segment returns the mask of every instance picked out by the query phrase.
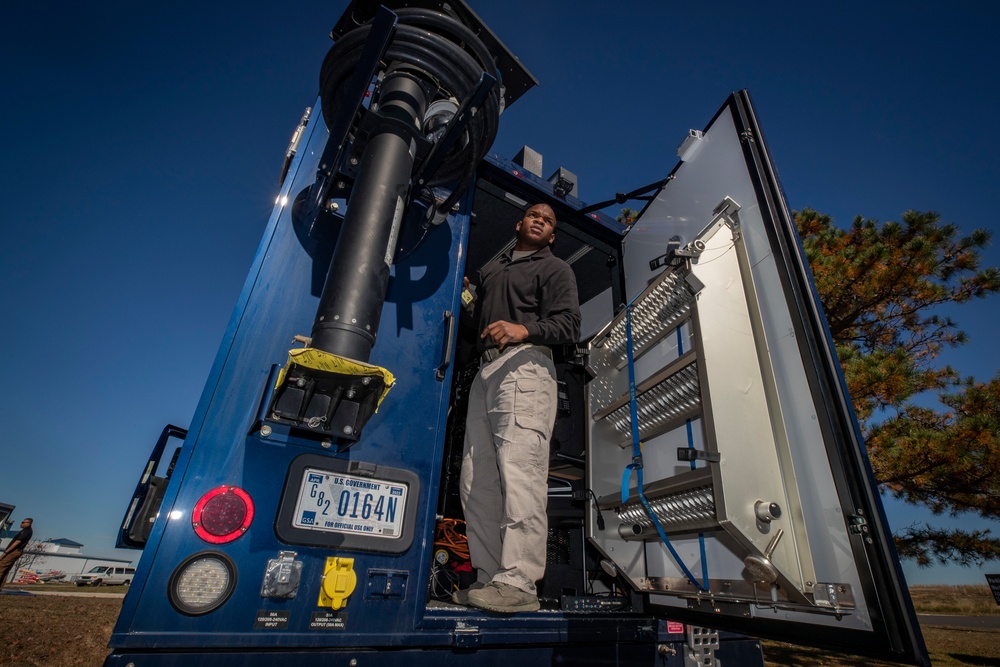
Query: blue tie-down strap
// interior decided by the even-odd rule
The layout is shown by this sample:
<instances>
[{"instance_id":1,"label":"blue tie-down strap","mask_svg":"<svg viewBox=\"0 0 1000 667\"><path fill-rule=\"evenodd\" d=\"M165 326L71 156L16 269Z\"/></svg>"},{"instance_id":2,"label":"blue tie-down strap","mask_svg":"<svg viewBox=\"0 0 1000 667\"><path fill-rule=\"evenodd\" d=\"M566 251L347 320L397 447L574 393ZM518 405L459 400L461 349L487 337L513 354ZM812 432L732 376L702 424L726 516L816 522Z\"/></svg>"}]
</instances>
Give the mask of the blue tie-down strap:
<instances>
[{"instance_id":1,"label":"blue tie-down strap","mask_svg":"<svg viewBox=\"0 0 1000 667\"><path fill-rule=\"evenodd\" d=\"M622 506L627 503L629 496L629 489L632 471L637 471L637 475L641 485L642 465L641 458L636 463L635 460L625 468L622 479L621 492Z\"/></svg>"},{"instance_id":2,"label":"blue tie-down strap","mask_svg":"<svg viewBox=\"0 0 1000 667\"><path fill-rule=\"evenodd\" d=\"M699 582L684 563L667 536L660 521L652 509L643 491L643 471L641 456L625 467L622 479L622 505L626 504L630 496L629 489L632 473L635 473L637 484L637 495L643 507L645 512L652 522L661 540L684 575L690 583L700 590L709 591L705 543L703 535L699 534L702 566L702 579L704 583Z\"/></svg>"},{"instance_id":3,"label":"blue tie-down strap","mask_svg":"<svg viewBox=\"0 0 1000 667\"><path fill-rule=\"evenodd\" d=\"M631 427L633 454L632 462L624 470L621 489L622 505L627 503L629 496L629 485L633 471L635 471L637 484L637 495L646 513L656 529L659 536L674 560L690 583L700 590L709 591L705 544L703 535L699 535L701 554L703 583L699 583L684 563L667 537L660 521L653 511L643 491L643 474L642 447L639 434L631 318L632 301L626 307L626 352L628 372ZM690 438L690 423L688 425Z\"/></svg>"},{"instance_id":4,"label":"blue tie-down strap","mask_svg":"<svg viewBox=\"0 0 1000 667\"><path fill-rule=\"evenodd\" d=\"M705 545L703 536L699 535L701 551L702 569L703 584L699 582L684 563L681 558L668 539L662 526L658 518L653 511L640 487L638 496L647 514L653 523L662 541L677 564L689 582L700 590L705 591L709 590Z\"/></svg>"}]
</instances>

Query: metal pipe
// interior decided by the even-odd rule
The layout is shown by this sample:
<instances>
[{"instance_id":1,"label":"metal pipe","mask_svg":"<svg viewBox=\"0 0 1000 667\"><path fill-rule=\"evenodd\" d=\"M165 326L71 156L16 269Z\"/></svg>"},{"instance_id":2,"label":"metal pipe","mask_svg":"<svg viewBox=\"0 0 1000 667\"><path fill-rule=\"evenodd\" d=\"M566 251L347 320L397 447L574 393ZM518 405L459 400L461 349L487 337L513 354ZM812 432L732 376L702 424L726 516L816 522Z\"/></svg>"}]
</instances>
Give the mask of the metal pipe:
<instances>
[{"instance_id":1,"label":"metal pipe","mask_svg":"<svg viewBox=\"0 0 1000 667\"><path fill-rule=\"evenodd\" d=\"M386 76L379 101L379 112L386 120L368 142L363 152L356 181L331 263L312 330L312 347L355 360L367 363L375 341L387 288L390 267L397 247L398 235L408 194L416 147L413 137L421 131L420 126L427 104L426 94L418 81L405 71L394 71Z\"/></svg>"},{"instance_id":2,"label":"metal pipe","mask_svg":"<svg viewBox=\"0 0 1000 667\"><path fill-rule=\"evenodd\" d=\"M618 529L618 533L621 538L627 541L637 539L643 534L643 527L635 523L620 523Z\"/></svg>"}]
</instances>

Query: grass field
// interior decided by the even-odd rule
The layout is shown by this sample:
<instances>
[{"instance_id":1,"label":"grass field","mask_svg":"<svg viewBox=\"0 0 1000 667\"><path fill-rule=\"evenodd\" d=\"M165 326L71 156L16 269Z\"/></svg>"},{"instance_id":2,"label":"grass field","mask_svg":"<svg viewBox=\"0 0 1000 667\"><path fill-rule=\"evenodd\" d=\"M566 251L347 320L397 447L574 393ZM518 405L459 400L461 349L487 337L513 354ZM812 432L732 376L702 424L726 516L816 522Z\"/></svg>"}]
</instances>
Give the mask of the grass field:
<instances>
[{"instance_id":1,"label":"grass field","mask_svg":"<svg viewBox=\"0 0 1000 667\"><path fill-rule=\"evenodd\" d=\"M945 627L922 622L921 628L933 667L1000 667L1000 630ZM962 586L914 586L909 589L917 614L986 615L1000 615L1000 609L986 584ZM763 641L767 667L854 667L858 665L869 667L889 667L892 663L859 658L851 655L769 641Z\"/></svg>"},{"instance_id":2,"label":"grass field","mask_svg":"<svg viewBox=\"0 0 1000 667\"><path fill-rule=\"evenodd\" d=\"M82 595L88 593L125 593L126 587L78 588L72 585L47 584L12 588L43 592L60 592L66 595L0 596L0 667L99 667L108 653L106 646L122 603L121 598L95 598ZM930 624L921 626L934 667L1000 667L1000 630L939 627ZM999 611L986 585L980 586L919 586L910 590L918 613L977 615L994 615ZM889 667L892 663L873 661L865 658L765 640L764 648L767 667Z\"/></svg>"},{"instance_id":3,"label":"grass field","mask_svg":"<svg viewBox=\"0 0 1000 667\"><path fill-rule=\"evenodd\" d=\"M964 586L914 586L910 588L910 594L917 612L925 614L990 615L1000 615L1000 607L994 599L987 585L966 585Z\"/></svg>"}]
</instances>

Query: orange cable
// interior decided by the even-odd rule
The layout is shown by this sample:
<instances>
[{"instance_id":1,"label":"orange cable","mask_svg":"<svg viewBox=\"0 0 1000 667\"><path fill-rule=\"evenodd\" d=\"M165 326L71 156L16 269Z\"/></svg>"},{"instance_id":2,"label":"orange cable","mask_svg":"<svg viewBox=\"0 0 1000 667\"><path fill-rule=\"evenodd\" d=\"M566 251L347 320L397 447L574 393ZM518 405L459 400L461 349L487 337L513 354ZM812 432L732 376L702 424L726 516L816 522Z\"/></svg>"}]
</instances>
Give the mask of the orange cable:
<instances>
[{"instance_id":1,"label":"orange cable","mask_svg":"<svg viewBox=\"0 0 1000 667\"><path fill-rule=\"evenodd\" d=\"M465 522L457 519L444 518L437 522L435 540L434 545L445 547L451 551L456 557L462 560L469 560L469 554L466 536L458 531L459 524L465 525Z\"/></svg>"}]
</instances>

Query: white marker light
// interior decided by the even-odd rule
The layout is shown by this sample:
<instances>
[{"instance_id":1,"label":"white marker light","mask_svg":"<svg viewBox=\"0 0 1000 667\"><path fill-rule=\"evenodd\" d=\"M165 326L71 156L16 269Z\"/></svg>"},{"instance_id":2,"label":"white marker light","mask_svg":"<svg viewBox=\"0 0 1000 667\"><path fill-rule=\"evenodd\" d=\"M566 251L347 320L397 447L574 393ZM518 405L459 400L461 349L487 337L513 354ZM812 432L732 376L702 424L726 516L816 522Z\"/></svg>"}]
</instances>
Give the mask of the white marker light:
<instances>
[{"instance_id":1,"label":"white marker light","mask_svg":"<svg viewBox=\"0 0 1000 667\"><path fill-rule=\"evenodd\" d=\"M236 572L234 564L225 555L215 552L204 552L190 557L177 568L172 576L169 586L170 600L178 611L188 615L198 615L210 612L223 604L234 590L236 581Z\"/></svg>"}]
</instances>

